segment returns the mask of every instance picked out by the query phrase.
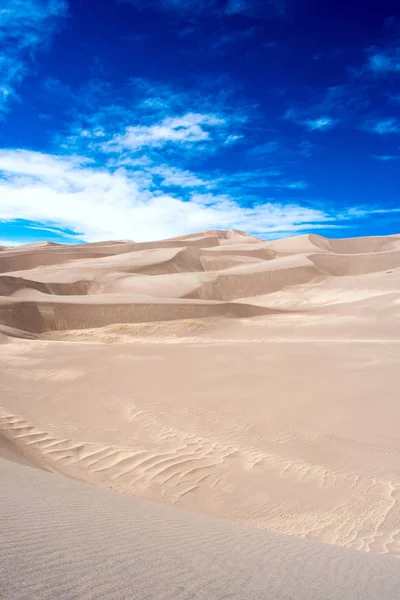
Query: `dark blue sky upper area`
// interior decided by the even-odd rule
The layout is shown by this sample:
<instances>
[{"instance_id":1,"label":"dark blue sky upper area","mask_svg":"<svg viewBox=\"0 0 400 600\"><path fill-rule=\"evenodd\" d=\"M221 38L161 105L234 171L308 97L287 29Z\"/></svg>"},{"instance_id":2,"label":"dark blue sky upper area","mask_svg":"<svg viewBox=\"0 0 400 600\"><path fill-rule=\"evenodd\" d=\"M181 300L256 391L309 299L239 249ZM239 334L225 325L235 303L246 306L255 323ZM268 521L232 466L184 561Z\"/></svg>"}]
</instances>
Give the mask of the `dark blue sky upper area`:
<instances>
[{"instance_id":1,"label":"dark blue sky upper area","mask_svg":"<svg viewBox=\"0 0 400 600\"><path fill-rule=\"evenodd\" d=\"M0 23L0 71L6 92L0 98L0 239L13 241L44 238L46 229L68 240L100 239L104 235L153 238L207 227L244 228L266 238L312 231L333 237L393 233L399 230L400 102L400 6L396 1L238 0L124 0L27 0L25 7L16 0L6 0L6 20ZM96 197L104 217L90 218L90 210L96 210ZM36 175L31 165L38 164Z\"/></svg>"}]
</instances>

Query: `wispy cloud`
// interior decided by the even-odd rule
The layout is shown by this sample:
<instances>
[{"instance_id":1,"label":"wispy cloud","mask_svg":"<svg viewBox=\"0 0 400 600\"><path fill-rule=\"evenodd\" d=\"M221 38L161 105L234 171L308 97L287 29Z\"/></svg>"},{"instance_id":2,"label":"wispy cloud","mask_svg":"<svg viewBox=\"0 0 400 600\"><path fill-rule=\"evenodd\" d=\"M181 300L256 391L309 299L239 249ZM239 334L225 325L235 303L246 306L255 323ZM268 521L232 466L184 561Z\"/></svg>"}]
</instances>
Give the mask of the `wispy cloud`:
<instances>
[{"instance_id":1,"label":"wispy cloud","mask_svg":"<svg viewBox=\"0 0 400 600\"><path fill-rule=\"evenodd\" d=\"M270 0L269 2L265 2L265 0L228 0L224 9L225 13L229 15L243 15L254 18L261 17L270 17L285 18L288 16L292 3L288 0Z\"/></svg>"},{"instance_id":2,"label":"wispy cloud","mask_svg":"<svg viewBox=\"0 0 400 600\"><path fill-rule=\"evenodd\" d=\"M260 195L275 193L282 191L302 191L311 187L306 181L290 179L285 172L281 170L264 168L265 169L256 169L231 173L216 173L213 177L209 179L209 188L219 193L227 193L234 197L246 202L260 202Z\"/></svg>"},{"instance_id":3,"label":"wispy cloud","mask_svg":"<svg viewBox=\"0 0 400 600\"><path fill-rule=\"evenodd\" d=\"M248 149L248 154L252 156L263 156L271 154L275 154L279 152L281 148L280 143L275 140L271 140L271 141L256 145Z\"/></svg>"},{"instance_id":4,"label":"wispy cloud","mask_svg":"<svg viewBox=\"0 0 400 600\"><path fill-rule=\"evenodd\" d=\"M315 118L311 118L305 119L301 117L301 112L297 111L293 109L289 109L285 115L285 119L290 120L299 125L311 131L320 131L329 130L335 127L339 122L339 120L326 115L322 115Z\"/></svg>"},{"instance_id":5,"label":"wispy cloud","mask_svg":"<svg viewBox=\"0 0 400 600\"><path fill-rule=\"evenodd\" d=\"M287 18L293 9L293 2L290 0L271 0L267 1L263 0L120 0L121 2L130 3L140 10L151 9L170 13L182 17L197 15L216 16L233 16L240 15L253 18Z\"/></svg>"},{"instance_id":6,"label":"wispy cloud","mask_svg":"<svg viewBox=\"0 0 400 600\"><path fill-rule=\"evenodd\" d=\"M323 131L329 130L348 120L350 116L358 112L360 108L364 106L366 102L364 95L360 89L356 89L348 84L342 84L328 87L324 89L316 91L309 95L307 102L292 104L285 114L285 118L311 131Z\"/></svg>"},{"instance_id":7,"label":"wispy cloud","mask_svg":"<svg viewBox=\"0 0 400 600\"><path fill-rule=\"evenodd\" d=\"M176 28L179 39L185 41L181 46L181 51L187 54L196 56L200 53L203 58L222 55L227 55L231 53L239 53L249 57L253 55L254 48L259 46L263 37L263 28L258 26L249 26L247 21L237 20L215 15L215 18L205 18L197 19L193 17L189 18Z\"/></svg>"},{"instance_id":8,"label":"wispy cloud","mask_svg":"<svg viewBox=\"0 0 400 600\"><path fill-rule=\"evenodd\" d=\"M302 141L298 144L298 154L305 158L309 158L312 154L315 147L315 145L310 142L306 140Z\"/></svg>"},{"instance_id":9,"label":"wispy cloud","mask_svg":"<svg viewBox=\"0 0 400 600\"><path fill-rule=\"evenodd\" d=\"M346 219L354 217L359 218L367 218L376 215L394 215L400 213L400 208L384 208L377 206L371 206L359 205L354 207L349 208L342 212L342 216Z\"/></svg>"},{"instance_id":10,"label":"wispy cloud","mask_svg":"<svg viewBox=\"0 0 400 600\"><path fill-rule=\"evenodd\" d=\"M195 192L188 197L141 190L136 180L135 172L120 168L114 170L94 167L87 158L65 157L25 151L2 150L0 154L0 189L2 200L0 207L0 220L26 219L42 223L46 227L66 228L79 234L81 239L89 241L111 238L133 238L138 240L157 239L203 228L219 227L223 228L236 227L260 233L283 231L295 231L315 226L322 223L331 224L332 217L324 212L292 203L285 204L268 201L253 207L245 207L227 194L219 194ZM178 172L176 183L182 185Z\"/></svg>"},{"instance_id":11,"label":"wispy cloud","mask_svg":"<svg viewBox=\"0 0 400 600\"><path fill-rule=\"evenodd\" d=\"M63 83L58 79L54 77L47 77L42 83L42 87L46 94L46 99L49 101L55 101L64 104L66 101L76 103L79 99L78 94L68 85Z\"/></svg>"},{"instance_id":12,"label":"wispy cloud","mask_svg":"<svg viewBox=\"0 0 400 600\"><path fill-rule=\"evenodd\" d=\"M400 134L400 124L399 120L393 117L379 120L369 120L365 121L362 125L362 129L368 132L380 135L396 134Z\"/></svg>"},{"instance_id":13,"label":"wispy cloud","mask_svg":"<svg viewBox=\"0 0 400 600\"><path fill-rule=\"evenodd\" d=\"M251 105L246 112L226 91L212 91L209 81L203 89L201 85L189 91L142 80L133 80L129 86L131 91L123 100L99 81L91 83L75 95L74 121L68 137L58 137L60 155L21 151L4 151L0 153L0 169L3 173L1 195L7 199L0 213L0 219L22 218L38 221L51 228L62 226L80 234L83 239L100 239L106 237L158 238L206 227L240 227L258 231L255 221L260 217L264 232L271 227L279 228L278 216L285 220L285 232L289 226L285 211L288 204L293 220L296 209L302 217L291 224L296 231L306 214L310 223L321 214L292 200L282 200L286 193L298 199L310 186L304 179L290 177L284 170L271 167L238 172L208 167L202 171L202 162L211 155L229 153L232 145L242 142L251 112ZM70 98L71 90L51 79L45 83L50 92ZM276 193L280 199L264 200ZM274 151L275 145L263 150ZM53 215L51 206L57 204Z\"/></svg>"},{"instance_id":14,"label":"wispy cloud","mask_svg":"<svg viewBox=\"0 0 400 600\"><path fill-rule=\"evenodd\" d=\"M212 51L218 51L222 52L233 45L237 46L241 41L248 40L254 41L255 36L258 34L259 30L255 27L250 27L245 29L237 30L233 30L231 29L225 32L226 33L222 32L214 36L210 36L210 47Z\"/></svg>"},{"instance_id":15,"label":"wispy cloud","mask_svg":"<svg viewBox=\"0 0 400 600\"><path fill-rule=\"evenodd\" d=\"M18 85L26 75L38 50L47 47L54 32L60 24L62 18L67 14L67 0L3 0L0 9L0 44L3 50L0 56L0 111L7 111L10 99L16 96Z\"/></svg>"},{"instance_id":16,"label":"wispy cloud","mask_svg":"<svg viewBox=\"0 0 400 600\"><path fill-rule=\"evenodd\" d=\"M172 144L187 145L207 142L212 140L212 131L225 125L224 119L213 114L187 113L181 116L169 117L164 118L160 123L148 126L143 125L129 126L122 135L117 135L113 139L102 146L103 150L120 152L125 149L136 150L147 147L161 147L167 144Z\"/></svg>"},{"instance_id":17,"label":"wispy cloud","mask_svg":"<svg viewBox=\"0 0 400 600\"><path fill-rule=\"evenodd\" d=\"M400 73L400 45L384 50L376 48L373 48L368 49L368 59L365 68L366 70L371 72L376 76Z\"/></svg>"},{"instance_id":18,"label":"wispy cloud","mask_svg":"<svg viewBox=\"0 0 400 600\"><path fill-rule=\"evenodd\" d=\"M200 54L204 57L220 55L226 55L232 52L243 53L247 56L252 56L254 51L254 45L276 45L276 42L265 42L265 37L263 29L258 23L254 24L257 20L261 21L266 17L283 19L286 14L285 8L288 0L244 0L119 0L132 6L139 11L150 10L163 13L173 25L170 29L179 39L185 42L181 47L181 52L194 55ZM244 18L238 20L237 16L246 17L251 17L251 22Z\"/></svg>"},{"instance_id":19,"label":"wispy cloud","mask_svg":"<svg viewBox=\"0 0 400 600\"><path fill-rule=\"evenodd\" d=\"M400 155L372 155L371 159L377 160L383 162L389 162L394 161L400 159Z\"/></svg>"},{"instance_id":20,"label":"wispy cloud","mask_svg":"<svg viewBox=\"0 0 400 600\"><path fill-rule=\"evenodd\" d=\"M28 3L23 0L3 0L0 12L0 38L2 42L7 43L13 41L19 49L26 48L31 48L49 41L47 36L44 36L48 31L49 26L53 31L56 24L53 20L65 16L67 9L67 3L63 0L30 0Z\"/></svg>"},{"instance_id":21,"label":"wispy cloud","mask_svg":"<svg viewBox=\"0 0 400 600\"><path fill-rule=\"evenodd\" d=\"M332 129L338 122L338 121L328 116L322 116L315 119L308 119L302 122L305 127L312 131L317 130L323 130Z\"/></svg>"},{"instance_id":22,"label":"wispy cloud","mask_svg":"<svg viewBox=\"0 0 400 600\"><path fill-rule=\"evenodd\" d=\"M61 148L66 152L88 153L109 163L112 156L113 166L125 166L146 158L147 166L173 162L175 167L185 170L187 162L195 159L197 164L209 155L219 152L228 152L232 146L241 142L245 134L248 118L251 114L251 106L246 110L216 82L219 88L215 92L209 82L203 87L200 83L189 90L142 80L133 80L127 85L125 97L118 97L113 90L94 82L96 93L92 93L92 85L80 91L72 116L73 122L68 136L58 140Z\"/></svg>"},{"instance_id":23,"label":"wispy cloud","mask_svg":"<svg viewBox=\"0 0 400 600\"><path fill-rule=\"evenodd\" d=\"M243 101L223 79L202 81L184 88L140 79L132 79L116 91L105 80L93 79L79 89L73 90L58 80L49 78L44 83L46 91L55 101L69 99L71 126L67 135L59 136L54 145L58 150L52 154L22 150L0 150L0 221L23 219L35 222L40 229L54 234L63 229L82 240L91 241L109 238L158 239L207 228L233 228L244 229L265 237L312 230L345 227L349 219L362 218L357 214L329 210L323 202L312 201L313 187L296 166L294 174L287 166L302 157L309 156L312 147L303 133L288 146L287 140L265 125L260 128L260 116L248 100ZM345 101L342 88L337 87L326 90L305 108L297 107L288 111L287 118L309 131L328 130L340 123ZM238 169L229 160L238 153L242 147L246 166ZM249 148L255 138L261 143ZM258 122L251 119L258 114Z\"/></svg>"},{"instance_id":24,"label":"wispy cloud","mask_svg":"<svg viewBox=\"0 0 400 600\"><path fill-rule=\"evenodd\" d=\"M300 102L291 105L285 114L285 118L311 131L328 131L340 125L344 126L348 125L352 122L359 122L365 114L370 108L371 100L369 92L369 86L364 82L359 79L350 79L342 84L328 87L309 95L307 102Z\"/></svg>"},{"instance_id":25,"label":"wispy cloud","mask_svg":"<svg viewBox=\"0 0 400 600\"><path fill-rule=\"evenodd\" d=\"M132 78L121 88L117 90L105 81L97 79L90 80L75 93L73 117L76 126L85 129L106 127L120 133L128 126L142 126L148 130L149 126L164 124L169 128L187 129L194 124L206 125L207 115L211 115L209 125L224 124L237 127L246 122L251 113L251 104L241 105L235 95L235 83L223 76L211 78L193 78L193 85L183 86L166 84L139 78ZM62 95L70 97L71 89L55 81L51 81L46 84L47 89L57 96ZM185 115L190 115L180 123L164 120L178 117L183 119Z\"/></svg>"},{"instance_id":26,"label":"wispy cloud","mask_svg":"<svg viewBox=\"0 0 400 600\"><path fill-rule=\"evenodd\" d=\"M246 153L248 158L262 162L268 161L272 163L280 165L280 170L286 164L293 164L293 161L297 162L302 158L309 158L312 154L313 150L316 146L307 140L297 141L293 144L288 144L287 140L283 139L279 139L263 143L256 144L247 148Z\"/></svg>"},{"instance_id":27,"label":"wispy cloud","mask_svg":"<svg viewBox=\"0 0 400 600\"><path fill-rule=\"evenodd\" d=\"M164 193L159 190L143 189L135 171L119 167L115 169L96 166L90 158L72 156L60 156L22 150L1 150L0 155L0 190L2 201L0 205L0 221L13 221L23 219L38 223L38 228L58 231L67 228L70 237L87 241L134 238L138 241L159 239L207 228L239 228L266 237L306 231L346 227L348 222L367 217L372 212L378 214L386 211L377 207L353 207L337 212L302 205L293 200L279 201L269 197L247 206L229 193L214 193L206 189L189 191L189 195L182 195L182 188L192 186L205 186L205 181L190 181L191 172L169 171L168 167L158 169L159 176L166 178L173 177L169 184L178 186L178 193Z\"/></svg>"},{"instance_id":28,"label":"wispy cloud","mask_svg":"<svg viewBox=\"0 0 400 600\"><path fill-rule=\"evenodd\" d=\"M38 225L24 224L24 229L26 229L35 231L46 232L45 236L49 233L54 234L62 239L62 243L75 242L79 241L76 234L70 234L64 229L57 228L53 227L47 227L43 225Z\"/></svg>"},{"instance_id":29,"label":"wispy cloud","mask_svg":"<svg viewBox=\"0 0 400 600\"><path fill-rule=\"evenodd\" d=\"M10 247L19 246L23 244L23 242L15 240L9 239L6 240L0 239L0 247Z\"/></svg>"}]
</instances>

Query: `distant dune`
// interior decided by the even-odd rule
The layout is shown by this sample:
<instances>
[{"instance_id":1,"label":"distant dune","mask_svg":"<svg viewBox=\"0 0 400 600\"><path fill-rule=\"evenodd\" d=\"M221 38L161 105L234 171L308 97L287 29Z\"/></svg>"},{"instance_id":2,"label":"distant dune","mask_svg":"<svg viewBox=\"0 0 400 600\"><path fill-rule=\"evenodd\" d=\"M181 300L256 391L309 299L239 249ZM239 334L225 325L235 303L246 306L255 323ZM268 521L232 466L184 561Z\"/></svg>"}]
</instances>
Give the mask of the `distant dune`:
<instances>
[{"instance_id":1,"label":"distant dune","mask_svg":"<svg viewBox=\"0 0 400 600\"><path fill-rule=\"evenodd\" d=\"M95 328L117 323L133 323L222 316L251 317L272 312L243 303L239 307L234 300L269 294L298 285L325 281L330 276L336 277L384 272L400 265L400 236L347 240L329 240L316 235L301 236L272 242L265 242L236 231L211 231L157 243L109 242L72 246L45 243L31 244L0 252L0 295L6 297L1 300L0 318L3 325L35 333L57 330Z\"/></svg>"},{"instance_id":2,"label":"distant dune","mask_svg":"<svg viewBox=\"0 0 400 600\"><path fill-rule=\"evenodd\" d=\"M113 241L74 246L46 243L0 248L0 457L3 531L5 580L0 582L0 596L9 600L69 598L272 598L285 599L400 598L397 560L376 554L400 555L400 405L399 401L400 305L400 235L340 240L308 235L267 242L238 231L208 231L158 242ZM71 480L79 480L123 493L117 494Z\"/></svg>"}]
</instances>

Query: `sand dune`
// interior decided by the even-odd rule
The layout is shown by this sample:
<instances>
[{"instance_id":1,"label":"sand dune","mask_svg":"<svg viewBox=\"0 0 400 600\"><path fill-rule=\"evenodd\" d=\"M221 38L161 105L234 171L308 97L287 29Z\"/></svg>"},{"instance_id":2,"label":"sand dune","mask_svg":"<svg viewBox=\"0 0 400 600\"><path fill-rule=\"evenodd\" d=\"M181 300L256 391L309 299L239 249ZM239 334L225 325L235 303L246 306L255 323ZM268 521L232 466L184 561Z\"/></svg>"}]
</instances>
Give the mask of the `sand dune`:
<instances>
[{"instance_id":1,"label":"sand dune","mask_svg":"<svg viewBox=\"0 0 400 600\"><path fill-rule=\"evenodd\" d=\"M365 254L399 249L400 241L400 235L352 238L344 239L330 239L314 234L308 234L273 241L269 243L269 247L276 251L286 253L311 252L321 250L337 254Z\"/></svg>"},{"instance_id":2,"label":"sand dune","mask_svg":"<svg viewBox=\"0 0 400 600\"><path fill-rule=\"evenodd\" d=\"M4 575L0 582L0 594L8 600L55 600L90 600L104 598L112 600L143 598L150 600L170 599L261 600L268 598L282 600L316 600L397 599L400 586L399 562L392 558L383 558L238 526L225 521L197 515L149 502L125 497L4 460L0 460L3 500L0 506L0 516L2 523L2 563Z\"/></svg>"},{"instance_id":3,"label":"sand dune","mask_svg":"<svg viewBox=\"0 0 400 600\"><path fill-rule=\"evenodd\" d=\"M26 466L4 464L6 498L17 498L18 516L33 541L38 523L43 526L42 502L50 516L42 537L56 555L60 551L57 520L72 503L83 503L82 514L90 510L85 499L104 505L103 492L41 473L43 469L127 494L127 500L111 494L109 513L116 526L101 530L95 518L87 526L91 547L98 546L96 561L108 560L101 540L106 536L116 549L125 522L138 522L151 512L147 526L123 537L123 557L118 560L122 574L128 552L141 552L138 536L153 536L153 524L165 513L180 528L193 528L189 556L194 565L203 560L202 548L213 543L213 525L239 551L236 559L217 545L215 561L232 561L223 582L242 560L253 593L241 595L239 581L229 597L292 598L380 598L378 586L387 581L387 598L396 597L391 560L353 551L400 556L400 457L398 361L400 346L400 236L336 240L310 235L267 242L237 231L209 231L154 243L108 242L74 246L42 244L0 250L0 452L6 459L40 467L31 472ZM27 547L27 576L20 574L15 590L9 580L6 598L28 598L24 586L37 580L38 598L54 598L50 579L64 581L66 564L57 560L43 579L29 579L42 555ZM219 597L207 575L200 569L181 597ZM66 585L63 598L101 597L86 590L88 562ZM259 532L154 505L132 501L132 495L265 530ZM292 555L305 579L302 595L296 594L300 582L294 577L293 588L281 586ZM164 574L171 586L165 597L180 598L175 585L182 573L170 564L167 552ZM180 560L181 544L169 526L151 551L157 555L172 536ZM67 525L68 545L85 544L80 528ZM329 585L307 568L310 560L323 572L329 563ZM353 573L348 588L336 588L345 571ZM136 590L137 571L122 584ZM318 545L315 541L345 547L353 552ZM15 560L13 544L6 558L8 567ZM157 587L149 588L148 598L157 598ZM22 509L31 497L31 516ZM106 597L127 598L127 591ZM270 532L289 534L292 538L278 537ZM64 490L70 500L59 503ZM13 536L14 524L5 535Z\"/></svg>"}]
</instances>

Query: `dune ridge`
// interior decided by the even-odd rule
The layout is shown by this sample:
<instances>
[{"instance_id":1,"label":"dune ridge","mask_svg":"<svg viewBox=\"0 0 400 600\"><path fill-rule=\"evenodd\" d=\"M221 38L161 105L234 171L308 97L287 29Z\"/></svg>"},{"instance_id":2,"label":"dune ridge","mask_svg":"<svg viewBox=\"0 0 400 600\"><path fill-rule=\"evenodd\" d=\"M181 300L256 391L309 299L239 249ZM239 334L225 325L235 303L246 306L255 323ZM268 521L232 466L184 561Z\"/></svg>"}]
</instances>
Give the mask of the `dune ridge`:
<instances>
[{"instance_id":1,"label":"dune ridge","mask_svg":"<svg viewBox=\"0 0 400 600\"><path fill-rule=\"evenodd\" d=\"M72 247L55 244L21 246L0 252L0 321L3 325L36 333L52 330L98 327L120 322L162 321L180 318L205 318L213 316L251 317L261 313L260 308L236 307L235 300L268 294L299 285L321 282L330 278L375 273L398 268L400 261L400 237L393 236L347 240L331 240L315 235L301 236L268 243L238 231L222 232L211 231L156 243L110 242L90 244ZM184 300L200 300L202 304L190 304ZM166 301L177 303L165 310ZM156 306L155 299L163 300Z\"/></svg>"}]
</instances>

